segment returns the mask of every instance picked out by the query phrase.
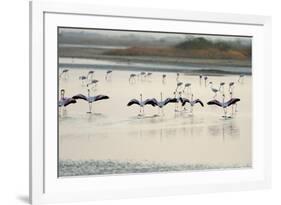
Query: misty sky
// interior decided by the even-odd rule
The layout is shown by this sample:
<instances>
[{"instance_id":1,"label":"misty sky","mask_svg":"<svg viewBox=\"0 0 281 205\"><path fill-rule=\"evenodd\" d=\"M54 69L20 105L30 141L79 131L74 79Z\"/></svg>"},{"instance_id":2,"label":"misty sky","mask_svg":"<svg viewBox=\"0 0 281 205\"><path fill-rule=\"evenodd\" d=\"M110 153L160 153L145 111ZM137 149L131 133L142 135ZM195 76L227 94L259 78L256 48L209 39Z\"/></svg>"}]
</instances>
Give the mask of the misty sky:
<instances>
[{"instance_id":1,"label":"misty sky","mask_svg":"<svg viewBox=\"0 0 281 205\"><path fill-rule=\"evenodd\" d=\"M80 35L78 34L88 35L92 37L94 39L95 35L100 36L105 36L115 38L122 38L122 37L126 38L130 37L130 36L135 38L136 37L148 39L153 39L157 40L165 38L169 38L182 39L196 37L203 37L210 40L219 41L235 41L239 40L241 43L246 44L250 44L251 42L251 37L241 37L229 36L209 35L187 34L162 33L156 32L147 32L135 31L137 32L131 31L124 31L108 30L86 29L61 28L60 27L59 33L62 34L69 34L76 35L74 34Z\"/></svg>"}]
</instances>

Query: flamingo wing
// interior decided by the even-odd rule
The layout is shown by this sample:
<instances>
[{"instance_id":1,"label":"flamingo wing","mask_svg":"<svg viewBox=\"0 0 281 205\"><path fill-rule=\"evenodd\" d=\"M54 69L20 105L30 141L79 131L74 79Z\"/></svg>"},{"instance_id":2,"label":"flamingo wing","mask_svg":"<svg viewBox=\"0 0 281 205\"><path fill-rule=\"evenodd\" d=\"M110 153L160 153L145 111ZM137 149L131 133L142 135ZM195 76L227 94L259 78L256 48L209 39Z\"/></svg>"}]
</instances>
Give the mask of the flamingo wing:
<instances>
[{"instance_id":1,"label":"flamingo wing","mask_svg":"<svg viewBox=\"0 0 281 205\"><path fill-rule=\"evenodd\" d=\"M143 103L145 105L150 105L154 107L154 106L158 105L158 103L156 99L154 98L150 99L146 99Z\"/></svg>"},{"instance_id":2,"label":"flamingo wing","mask_svg":"<svg viewBox=\"0 0 281 205\"><path fill-rule=\"evenodd\" d=\"M225 103L227 104L225 105L229 106L236 103L240 101L240 99L238 98L233 98L231 99Z\"/></svg>"},{"instance_id":3,"label":"flamingo wing","mask_svg":"<svg viewBox=\"0 0 281 205\"><path fill-rule=\"evenodd\" d=\"M190 103L190 100L186 98L181 98L181 102L183 107L186 103Z\"/></svg>"},{"instance_id":4,"label":"flamingo wing","mask_svg":"<svg viewBox=\"0 0 281 205\"><path fill-rule=\"evenodd\" d=\"M81 99L87 101L88 101L88 99L85 95L81 94L78 94L72 97L72 98L76 100L77 99Z\"/></svg>"},{"instance_id":5,"label":"flamingo wing","mask_svg":"<svg viewBox=\"0 0 281 205\"><path fill-rule=\"evenodd\" d=\"M217 100L212 100L206 103L209 105L216 105L222 107L222 103Z\"/></svg>"},{"instance_id":6,"label":"flamingo wing","mask_svg":"<svg viewBox=\"0 0 281 205\"><path fill-rule=\"evenodd\" d=\"M131 105L135 104L140 106L140 102L136 99L133 99L129 101L127 105L127 106L131 106Z\"/></svg>"},{"instance_id":7,"label":"flamingo wing","mask_svg":"<svg viewBox=\"0 0 281 205\"><path fill-rule=\"evenodd\" d=\"M195 101L195 105L197 103L199 103L203 108L204 106L203 102L199 99L196 99Z\"/></svg>"},{"instance_id":8,"label":"flamingo wing","mask_svg":"<svg viewBox=\"0 0 281 205\"><path fill-rule=\"evenodd\" d=\"M76 100L72 98L68 98L68 99L64 101L64 105L65 107L69 105L70 104L75 104L77 101Z\"/></svg>"},{"instance_id":9,"label":"flamingo wing","mask_svg":"<svg viewBox=\"0 0 281 205\"><path fill-rule=\"evenodd\" d=\"M165 105L169 103L177 103L177 99L175 98L169 98L165 99L163 104Z\"/></svg>"},{"instance_id":10,"label":"flamingo wing","mask_svg":"<svg viewBox=\"0 0 281 205\"><path fill-rule=\"evenodd\" d=\"M93 101L97 101L102 100L109 99L109 96L103 95L97 95L96 97L95 95L95 100Z\"/></svg>"}]
</instances>

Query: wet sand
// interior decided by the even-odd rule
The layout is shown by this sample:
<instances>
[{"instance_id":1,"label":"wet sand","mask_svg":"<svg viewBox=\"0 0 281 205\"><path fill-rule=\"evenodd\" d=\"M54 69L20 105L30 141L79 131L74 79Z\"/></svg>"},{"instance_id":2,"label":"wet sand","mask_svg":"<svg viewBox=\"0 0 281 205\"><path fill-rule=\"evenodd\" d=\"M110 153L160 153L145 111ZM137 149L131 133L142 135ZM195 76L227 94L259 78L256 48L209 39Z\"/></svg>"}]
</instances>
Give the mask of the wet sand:
<instances>
[{"instance_id":1,"label":"wet sand","mask_svg":"<svg viewBox=\"0 0 281 205\"><path fill-rule=\"evenodd\" d=\"M204 86L204 80L200 83L198 76L181 74L178 80L184 83L191 83L191 90L195 98L201 99L206 107L195 105L192 116L187 112L175 112L175 104L168 104L164 109L164 116L157 116L158 108L149 106L145 106L145 117L139 117L139 107L135 105L127 108L127 103L134 98L138 99L141 92L144 98L160 98L160 92L164 93L163 98L172 97L176 86L176 73L166 73L167 77L166 84L162 83L162 72L152 72L151 78L140 78L130 83L128 79L131 73L139 74L139 71L121 71L113 70L110 80L105 80L105 70L95 70L94 79L99 80L98 86L90 91L92 95L104 94L109 95L110 99L93 103L93 114L87 114L88 108L87 102L81 100L76 103L67 107L65 112L61 113L59 120L59 146L60 176L96 174L167 171L192 170L198 170L212 168L226 168L251 167L252 153L251 106L252 102L251 91L251 76L245 76L242 84L237 82L239 76L233 75L209 76L208 82L212 81L216 88L223 80L227 85L231 81L235 82L234 97L238 97L242 100L238 104L238 111L232 119L222 119L223 111L220 107L206 105L207 101L212 100L214 95L209 86ZM70 68L66 79L62 78L59 84L60 89L65 89L68 97L81 93L87 96L87 89L78 78L82 75L86 75L90 69ZM98 168L92 165L99 162L114 162L118 164L118 168L114 169L115 165L103 172L97 169L107 169L100 164ZM74 169L79 163L93 166L96 172L89 172ZM140 169L126 169L126 164L130 167L137 163ZM139 164L151 165L151 169L144 169ZM225 87L226 99L229 99L228 86ZM63 172L65 163L68 167L67 172ZM124 163L124 170L120 169L120 164ZM218 94L217 99L222 100L221 94ZM160 170L161 165L167 168ZM231 115L231 107L227 111Z\"/></svg>"}]
</instances>

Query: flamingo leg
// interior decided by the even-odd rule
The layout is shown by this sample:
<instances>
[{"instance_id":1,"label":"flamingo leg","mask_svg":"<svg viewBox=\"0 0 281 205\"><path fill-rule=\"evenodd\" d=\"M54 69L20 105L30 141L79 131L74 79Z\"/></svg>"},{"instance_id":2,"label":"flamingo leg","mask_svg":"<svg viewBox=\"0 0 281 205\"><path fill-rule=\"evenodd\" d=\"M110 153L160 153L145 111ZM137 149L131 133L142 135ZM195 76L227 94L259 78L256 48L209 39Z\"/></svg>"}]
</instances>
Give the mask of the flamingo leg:
<instances>
[{"instance_id":1,"label":"flamingo leg","mask_svg":"<svg viewBox=\"0 0 281 205\"><path fill-rule=\"evenodd\" d=\"M227 116L227 110L228 109L224 108L224 116L223 116L226 120Z\"/></svg>"},{"instance_id":2,"label":"flamingo leg","mask_svg":"<svg viewBox=\"0 0 281 205\"><path fill-rule=\"evenodd\" d=\"M161 110L162 112L162 116L166 115L164 114L164 110L162 106Z\"/></svg>"},{"instance_id":3,"label":"flamingo leg","mask_svg":"<svg viewBox=\"0 0 281 205\"><path fill-rule=\"evenodd\" d=\"M86 113L90 113L89 114L93 112L91 112L92 110L92 103L89 102L88 105L89 103L89 111Z\"/></svg>"},{"instance_id":4,"label":"flamingo leg","mask_svg":"<svg viewBox=\"0 0 281 205\"><path fill-rule=\"evenodd\" d=\"M193 114L193 105L191 105L190 109L190 113Z\"/></svg>"}]
</instances>

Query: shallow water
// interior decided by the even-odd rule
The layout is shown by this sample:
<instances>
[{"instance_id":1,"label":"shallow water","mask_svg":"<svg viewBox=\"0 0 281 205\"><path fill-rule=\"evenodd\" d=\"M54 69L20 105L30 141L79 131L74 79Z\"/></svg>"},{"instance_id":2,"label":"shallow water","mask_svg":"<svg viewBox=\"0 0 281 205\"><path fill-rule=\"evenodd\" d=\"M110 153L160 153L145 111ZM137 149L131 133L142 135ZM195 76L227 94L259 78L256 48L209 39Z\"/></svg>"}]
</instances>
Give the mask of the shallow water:
<instances>
[{"instance_id":1,"label":"shallow water","mask_svg":"<svg viewBox=\"0 0 281 205\"><path fill-rule=\"evenodd\" d=\"M131 73L141 73L137 71L120 71L114 70L109 80L105 79L105 70L95 70L94 79L99 80L97 87L90 90L92 95L102 94L108 95L110 99L93 103L93 114L87 114L88 108L87 102L81 100L74 104L67 106L66 111L60 112L59 125L59 157L60 161L70 160L77 161L97 160L106 161L110 160L122 162L180 164L196 166L197 165L209 167L246 167L251 165L252 158L251 153L251 133L251 76L245 76L242 83L237 83L238 77L234 75L224 76L209 76L208 82L212 81L216 88L223 80L227 85L231 81L235 82L234 96L241 99L237 107L238 111L233 118L222 119L223 111L220 107L206 105L207 101L213 99L213 94L209 86L205 86L203 78L201 84L198 76L194 76L181 74L178 80L184 83L191 83L191 90L195 98L201 99L206 107L202 107L198 104L194 106L192 116L187 111L175 112L175 104L168 104L164 109L164 115L157 116L158 108L149 106L145 106L145 117L139 117L139 107L135 105L127 108L127 103L134 98L139 99L142 92L143 99L155 97L159 100L161 91L164 98L172 97L176 86L176 73L166 73L167 77L166 84L162 82L162 72L152 72L151 78L138 78L130 83L128 79ZM70 68L67 76L61 78L59 86L65 90L68 97L81 93L87 96L87 88L78 78L82 75L86 75L90 69ZM229 99L228 86L225 87L226 99ZM221 100L223 96L219 94L216 99ZM231 115L230 107L227 114ZM185 109L190 110L189 105Z\"/></svg>"}]
</instances>

